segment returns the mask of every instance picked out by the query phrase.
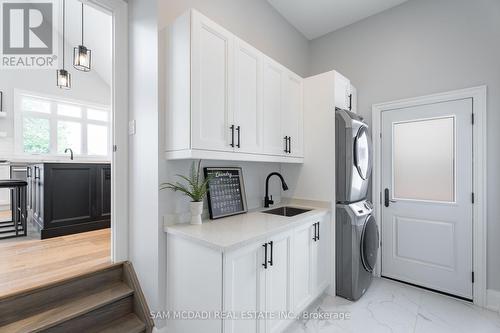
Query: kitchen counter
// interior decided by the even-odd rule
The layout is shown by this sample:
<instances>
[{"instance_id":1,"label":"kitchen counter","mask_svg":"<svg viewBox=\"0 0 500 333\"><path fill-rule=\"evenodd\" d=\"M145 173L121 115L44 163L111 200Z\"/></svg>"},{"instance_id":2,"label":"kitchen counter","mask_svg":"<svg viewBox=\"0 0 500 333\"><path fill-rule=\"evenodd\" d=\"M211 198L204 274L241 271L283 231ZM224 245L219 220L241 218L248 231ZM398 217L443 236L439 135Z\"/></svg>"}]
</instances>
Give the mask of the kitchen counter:
<instances>
[{"instance_id":1,"label":"kitchen counter","mask_svg":"<svg viewBox=\"0 0 500 333\"><path fill-rule=\"evenodd\" d=\"M270 236L293 228L314 219L322 217L330 211L327 209L303 205L291 204L289 206L312 210L292 217L287 217L265 213L261 211L280 207L284 205L279 205L261 210L219 219L217 220L205 220L202 225L181 224L165 225L163 230L167 233L181 237L222 252L234 249L266 238Z\"/></svg>"}]
</instances>

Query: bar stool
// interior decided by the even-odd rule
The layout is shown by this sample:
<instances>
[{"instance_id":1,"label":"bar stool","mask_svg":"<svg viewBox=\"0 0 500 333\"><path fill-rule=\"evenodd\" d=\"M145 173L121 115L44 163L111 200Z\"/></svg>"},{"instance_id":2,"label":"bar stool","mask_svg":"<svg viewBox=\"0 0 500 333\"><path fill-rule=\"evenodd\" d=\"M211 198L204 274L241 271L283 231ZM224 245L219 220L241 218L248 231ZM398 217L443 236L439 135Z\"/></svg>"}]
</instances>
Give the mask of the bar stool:
<instances>
[{"instance_id":1,"label":"bar stool","mask_svg":"<svg viewBox=\"0 0 500 333\"><path fill-rule=\"evenodd\" d=\"M12 200L13 202L11 203L12 209L11 216L12 214L13 229L11 230L9 229L0 231L0 239L25 236L27 235L27 182L22 180L7 179L9 180L0 180L0 189L9 189L13 191ZM21 225L22 226L22 230L18 227Z\"/></svg>"}]
</instances>

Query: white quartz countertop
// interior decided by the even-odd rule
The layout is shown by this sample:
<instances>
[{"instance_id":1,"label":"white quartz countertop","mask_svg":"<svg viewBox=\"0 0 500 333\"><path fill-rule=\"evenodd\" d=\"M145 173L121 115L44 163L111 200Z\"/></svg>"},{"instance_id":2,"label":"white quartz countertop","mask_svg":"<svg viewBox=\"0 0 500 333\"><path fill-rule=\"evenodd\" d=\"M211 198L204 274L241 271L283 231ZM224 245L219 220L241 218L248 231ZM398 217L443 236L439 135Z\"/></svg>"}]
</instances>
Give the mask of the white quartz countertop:
<instances>
[{"instance_id":1,"label":"white quartz countertop","mask_svg":"<svg viewBox=\"0 0 500 333\"><path fill-rule=\"evenodd\" d=\"M257 211L214 220L206 220L200 225L183 224L165 225L164 230L166 233L184 238L223 252L235 249L258 241L308 222L316 218L322 217L330 211L327 209L310 207L301 205L288 205L292 207L311 209L310 211L291 217L287 217L265 213L261 211L281 207L278 206Z\"/></svg>"}]
</instances>

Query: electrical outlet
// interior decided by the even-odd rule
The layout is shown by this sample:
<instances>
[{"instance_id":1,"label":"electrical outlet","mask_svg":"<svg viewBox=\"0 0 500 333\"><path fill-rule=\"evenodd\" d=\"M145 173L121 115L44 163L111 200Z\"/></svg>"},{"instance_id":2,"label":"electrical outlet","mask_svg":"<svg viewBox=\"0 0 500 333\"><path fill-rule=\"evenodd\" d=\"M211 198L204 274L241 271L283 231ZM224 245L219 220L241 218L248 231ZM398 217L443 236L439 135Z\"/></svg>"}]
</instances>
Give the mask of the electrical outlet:
<instances>
[{"instance_id":1,"label":"electrical outlet","mask_svg":"<svg viewBox=\"0 0 500 333\"><path fill-rule=\"evenodd\" d=\"M134 120L130 120L129 122L128 131L129 135L135 135L136 133L136 121Z\"/></svg>"}]
</instances>

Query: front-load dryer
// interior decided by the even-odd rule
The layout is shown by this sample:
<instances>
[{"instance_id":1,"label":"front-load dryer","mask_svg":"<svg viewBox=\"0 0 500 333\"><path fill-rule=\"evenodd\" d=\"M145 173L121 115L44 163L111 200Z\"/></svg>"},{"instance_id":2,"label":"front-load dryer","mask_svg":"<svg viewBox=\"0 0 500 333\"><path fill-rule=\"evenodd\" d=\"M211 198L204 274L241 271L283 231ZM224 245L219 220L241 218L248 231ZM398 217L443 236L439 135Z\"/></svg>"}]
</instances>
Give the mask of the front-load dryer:
<instances>
[{"instance_id":1,"label":"front-load dryer","mask_svg":"<svg viewBox=\"0 0 500 333\"><path fill-rule=\"evenodd\" d=\"M372 168L372 146L370 137L368 131L368 126L359 115L349 111L337 108L335 117L336 157L336 202L341 203L347 203L360 201L366 199L367 191Z\"/></svg>"},{"instance_id":2,"label":"front-load dryer","mask_svg":"<svg viewBox=\"0 0 500 333\"><path fill-rule=\"evenodd\" d=\"M354 301L360 298L366 291L370 285L379 247L379 235L378 228L372 213L372 204L368 201L361 201L356 203L346 204L336 204L336 294L347 299Z\"/></svg>"}]
</instances>

